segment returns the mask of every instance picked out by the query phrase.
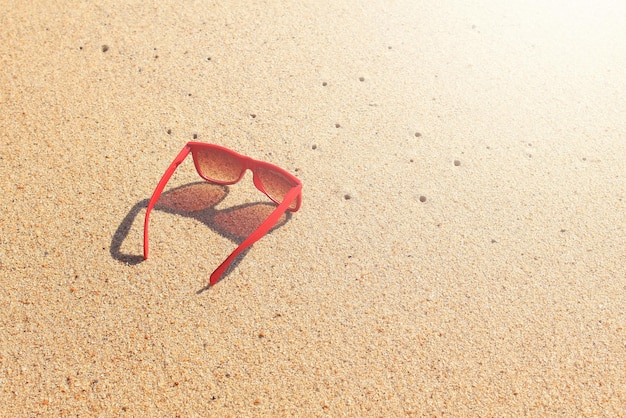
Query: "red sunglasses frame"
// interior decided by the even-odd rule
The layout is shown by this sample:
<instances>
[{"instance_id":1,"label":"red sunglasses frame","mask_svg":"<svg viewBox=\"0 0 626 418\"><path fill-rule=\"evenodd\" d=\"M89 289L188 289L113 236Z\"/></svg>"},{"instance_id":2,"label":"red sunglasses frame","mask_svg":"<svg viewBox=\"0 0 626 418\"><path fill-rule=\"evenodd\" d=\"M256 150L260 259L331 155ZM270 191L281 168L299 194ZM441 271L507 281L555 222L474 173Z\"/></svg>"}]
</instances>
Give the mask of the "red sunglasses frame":
<instances>
[{"instance_id":1,"label":"red sunglasses frame","mask_svg":"<svg viewBox=\"0 0 626 418\"><path fill-rule=\"evenodd\" d=\"M232 150L218 145L198 142L188 142L167 169L155 189L147 207L144 222L144 261L148 258L149 245L148 240L149 216L169 180L177 168L186 158L191 151L196 170L203 179L211 183L222 185L232 185L241 180L248 168L253 172L253 182L256 187L278 205L263 223L256 228L220 265L210 276L210 285L217 283L232 261L245 249L257 241L269 231L286 211L295 212L300 209L302 183L294 176L278 166L242 155ZM237 180L224 182L207 178L203 175L198 162L197 152L203 149L212 149L220 151L236 158L242 166L241 173ZM258 169L264 169L276 172L292 183L292 187L281 202L272 197L265 189L257 172ZM290 208L295 199L295 207Z\"/></svg>"}]
</instances>

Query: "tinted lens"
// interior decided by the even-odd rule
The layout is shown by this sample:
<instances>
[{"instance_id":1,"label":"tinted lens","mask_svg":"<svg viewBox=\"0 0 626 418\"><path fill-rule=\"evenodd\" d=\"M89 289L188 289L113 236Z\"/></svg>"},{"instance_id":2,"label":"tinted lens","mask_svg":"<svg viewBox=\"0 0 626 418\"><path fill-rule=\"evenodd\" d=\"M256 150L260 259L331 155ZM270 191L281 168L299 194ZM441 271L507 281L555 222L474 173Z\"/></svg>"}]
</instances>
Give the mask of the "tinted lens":
<instances>
[{"instance_id":1,"label":"tinted lens","mask_svg":"<svg viewBox=\"0 0 626 418\"><path fill-rule=\"evenodd\" d=\"M266 193L275 201L279 203L283 201L288 192L295 186L291 181L279 172L265 168L259 168L256 172ZM290 209L295 209L297 202L296 198L289 206Z\"/></svg>"},{"instance_id":2,"label":"tinted lens","mask_svg":"<svg viewBox=\"0 0 626 418\"><path fill-rule=\"evenodd\" d=\"M196 151L197 165L202 176L208 179L223 183L231 183L237 181L241 175L243 169L238 157L227 152L214 148L203 148Z\"/></svg>"}]
</instances>

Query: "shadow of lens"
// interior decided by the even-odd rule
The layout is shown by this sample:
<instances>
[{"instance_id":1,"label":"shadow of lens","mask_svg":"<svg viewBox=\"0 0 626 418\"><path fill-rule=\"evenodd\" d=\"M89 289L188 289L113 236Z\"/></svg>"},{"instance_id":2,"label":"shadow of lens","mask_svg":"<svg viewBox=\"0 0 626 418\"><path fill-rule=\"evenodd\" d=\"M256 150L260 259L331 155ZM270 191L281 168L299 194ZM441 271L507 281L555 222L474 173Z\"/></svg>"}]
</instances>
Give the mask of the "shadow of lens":
<instances>
[{"instance_id":1,"label":"shadow of lens","mask_svg":"<svg viewBox=\"0 0 626 418\"><path fill-rule=\"evenodd\" d=\"M228 193L227 189L223 186L213 184L205 182L199 182L173 189L162 194L155 206L156 209L177 212L183 214L205 210L213 207L223 200Z\"/></svg>"}]
</instances>

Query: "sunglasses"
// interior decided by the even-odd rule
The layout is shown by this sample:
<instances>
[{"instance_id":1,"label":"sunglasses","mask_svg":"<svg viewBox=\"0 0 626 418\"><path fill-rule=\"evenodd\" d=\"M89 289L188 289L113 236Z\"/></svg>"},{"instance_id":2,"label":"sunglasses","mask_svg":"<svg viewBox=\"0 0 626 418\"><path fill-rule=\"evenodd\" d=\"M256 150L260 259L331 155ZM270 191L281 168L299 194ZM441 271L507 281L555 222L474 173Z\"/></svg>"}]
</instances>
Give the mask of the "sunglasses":
<instances>
[{"instance_id":1,"label":"sunglasses","mask_svg":"<svg viewBox=\"0 0 626 418\"><path fill-rule=\"evenodd\" d=\"M302 183L297 178L281 168L270 163L259 161L237 153L229 149L217 145L197 142L188 142L167 169L156 187L147 207L144 223L144 259L148 259L148 236L149 216L169 180L178 166L182 163L191 151L196 170L203 179L211 183L222 185L231 185L237 183L249 168L253 173L253 182L255 186L277 205L273 212L242 242L210 276L210 285L217 283L230 264L241 252L264 236L276 223L286 211L295 212L300 208Z\"/></svg>"}]
</instances>

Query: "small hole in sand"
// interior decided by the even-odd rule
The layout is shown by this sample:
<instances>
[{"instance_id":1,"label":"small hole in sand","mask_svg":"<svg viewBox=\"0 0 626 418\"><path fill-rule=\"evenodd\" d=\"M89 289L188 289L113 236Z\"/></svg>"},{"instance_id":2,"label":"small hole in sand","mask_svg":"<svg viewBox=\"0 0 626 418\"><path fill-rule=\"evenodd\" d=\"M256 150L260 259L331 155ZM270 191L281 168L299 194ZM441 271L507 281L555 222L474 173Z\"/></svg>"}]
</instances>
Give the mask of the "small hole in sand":
<instances>
[{"instance_id":1,"label":"small hole in sand","mask_svg":"<svg viewBox=\"0 0 626 418\"><path fill-rule=\"evenodd\" d=\"M168 129L167 132L168 135L171 135L172 132L171 129Z\"/></svg>"},{"instance_id":2,"label":"small hole in sand","mask_svg":"<svg viewBox=\"0 0 626 418\"><path fill-rule=\"evenodd\" d=\"M251 114L249 115L253 118L256 118L257 115L255 114Z\"/></svg>"},{"instance_id":3,"label":"small hole in sand","mask_svg":"<svg viewBox=\"0 0 626 418\"><path fill-rule=\"evenodd\" d=\"M198 134L194 133L193 135L193 139L197 139L198 138Z\"/></svg>"},{"instance_id":4,"label":"small hole in sand","mask_svg":"<svg viewBox=\"0 0 626 418\"><path fill-rule=\"evenodd\" d=\"M416 132L415 135L415 137L420 137L423 135L419 132Z\"/></svg>"},{"instance_id":5,"label":"small hole in sand","mask_svg":"<svg viewBox=\"0 0 626 418\"><path fill-rule=\"evenodd\" d=\"M423 203L426 202L427 198L424 196L420 196L419 200Z\"/></svg>"},{"instance_id":6,"label":"small hole in sand","mask_svg":"<svg viewBox=\"0 0 626 418\"><path fill-rule=\"evenodd\" d=\"M365 78L363 77L359 77L359 81L363 82L364 80L365 82Z\"/></svg>"},{"instance_id":7,"label":"small hole in sand","mask_svg":"<svg viewBox=\"0 0 626 418\"><path fill-rule=\"evenodd\" d=\"M323 82L322 85L323 86L327 86L328 83L327 82Z\"/></svg>"},{"instance_id":8,"label":"small hole in sand","mask_svg":"<svg viewBox=\"0 0 626 418\"><path fill-rule=\"evenodd\" d=\"M336 128L340 128L342 126L338 123L336 123L335 126Z\"/></svg>"},{"instance_id":9,"label":"small hole in sand","mask_svg":"<svg viewBox=\"0 0 626 418\"><path fill-rule=\"evenodd\" d=\"M345 194L344 197L345 200L349 200L353 197L349 194Z\"/></svg>"},{"instance_id":10,"label":"small hole in sand","mask_svg":"<svg viewBox=\"0 0 626 418\"><path fill-rule=\"evenodd\" d=\"M107 45L102 45L102 52L107 52L109 50L109 46Z\"/></svg>"},{"instance_id":11,"label":"small hole in sand","mask_svg":"<svg viewBox=\"0 0 626 418\"><path fill-rule=\"evenodd\" d=\"M461 164L462 163L458 160L454 160L454 165L456 166L460 166Z\"/></svg>"},{"instance_id":12,"label":"small hole in sand","mask_svg":"<svg viewBox=\"0 0 626 418\"><path fill-rule=\"evenodd\" d=\"M317 145L316 144L312 144L312 149L315 150L317 149Z\"/></svg>"}]
</instances>

